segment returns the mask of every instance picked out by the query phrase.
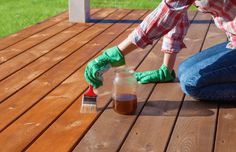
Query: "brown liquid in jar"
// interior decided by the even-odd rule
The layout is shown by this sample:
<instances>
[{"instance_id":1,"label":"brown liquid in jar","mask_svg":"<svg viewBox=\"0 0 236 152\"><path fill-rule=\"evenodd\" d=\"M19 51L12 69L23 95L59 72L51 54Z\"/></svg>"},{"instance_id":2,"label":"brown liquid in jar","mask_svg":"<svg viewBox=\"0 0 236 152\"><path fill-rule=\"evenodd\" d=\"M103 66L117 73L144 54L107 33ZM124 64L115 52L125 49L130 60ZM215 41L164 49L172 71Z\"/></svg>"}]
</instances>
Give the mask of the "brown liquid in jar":
<instances>
[{"instance_id":1,"label":"brown liquid in jar","mask_svg":"<svg viewBox=\"0 0 236 152\"><path fill-rule=\"evenodd\" d=\"M128 94L121 94L123 95L119 95L115 97L115 100L113 97L113 109L118 113L126 115L135 114L137 107L137 97L136 95Z\"/></svg>"}]
</instances>

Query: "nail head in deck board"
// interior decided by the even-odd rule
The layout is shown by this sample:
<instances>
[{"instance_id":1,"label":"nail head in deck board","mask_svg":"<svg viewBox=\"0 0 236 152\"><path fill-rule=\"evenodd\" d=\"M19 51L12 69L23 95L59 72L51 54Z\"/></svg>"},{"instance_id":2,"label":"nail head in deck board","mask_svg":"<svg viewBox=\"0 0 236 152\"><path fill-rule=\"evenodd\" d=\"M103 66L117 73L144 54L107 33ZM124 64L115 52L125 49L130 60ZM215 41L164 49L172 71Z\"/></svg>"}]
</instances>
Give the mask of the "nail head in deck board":
<instances>
[{"instance_id":1,"label":"nail head in deck board","mask_svg":"<svg viewBox=\"0 0 236 152\"><path fill-rule=\"evenodd\" d=\"M39 114L46 113L40 110L44 110L49 111L49 107L46 108L46 102L48 100L52 102L56 102L50 98L45 97L41 102L40 102L24 115L5 130L2 132L2 136L0 136L0 142L5 142L1 140L1 139L9 137L12 141L13 140L11 134L11 129L15 130L15 128L19 132L23 132L28 129L26 128L29 126L23 126L20 124L25 124L25 122L30 120L31 118L35 116L36 117L38 121L40 121L40 119L36 112L41 111ZM30 138L32 141L33 139L42 129L37 131L38 128L40 129L40 127L44 127L47 123L42 120L43 122L36 122L42 124L37 128L33 128L31 131L31 134L27 135L24 136L24 138L21 136L17 136L17 132L16 134L14 134L15 148L20 149L20 150L25 147L22 147L26 145L30 142ZM106 43L110 43L112 40L114 38L127 28L128 28L128 26L126 27L122 26L122 28L118 26L114 25L115 28L112 27L107 30L107 34L111 31L115 31L114 35L106 34L106 32L104 32L103 36L101 35L103 38L103 45L106 45ZM63 66L65 66L64 68L67 69L73 69L67 66L70 66L75 64L73 62L79 62L76 59L80 61L81 56L79 57L75 55L73 56L77 58L75 58L70 60L68 59L71 63L70 65L69 63ZM95 50L94 46L88 45L90 47L86 47L87 52L85 53L88 54L88 50ZM62 110L58 110L56 109L50 113L48 113L54 115L55 112L57 116L59 114L57 113L61 111ZM49 77L53 78L56 76L51 75L48 77L44 75L44 79L45 78L49 79ZM95 39L92 41L93 43L99 40L101 38L97 38L97 40ZM102 45L100 47L96 46L96 49L99 50L101 49ZM59 73L65 71L64 70L60 70L58 75L64 75ZM8 145L5 145L5 148L13 148ZM63 108L68 108L63 106L59 105L59 109L65 107ZM55 117L50 117L49 120L51 119L55 119ZM117 13L121 14L122 10L117 12ZM119 15L116 15L116 19L120 19L117 16ZM36 114L30 114L31 111ZM16 139L21 139L21 141L20 142ZM34 110L38 108L36 107L40 107L38 110ZM127 13L130 11L126 11ZM86 51L82 51L80 52L84 52ZM60 104L64 104L62 103L60 102ZM34 129L36 129L35 131L34 133ZM52 69L55 70L55 69L56 68ZM43 119L45 119L44 118L40 118ZM141 11L136 11L139 12ZM41 107L45 107L45 108L44 108ZM46 119L47 122L47 117Z\"/></svg>"},{"instance_id":2,"label":"nail head in deck board","mask_svg":"<svg viewBox=\"0 0 236 152\"><path fill-rule=\"evenodd\" d=\"M24 29L16 33L6 37L0 40L0 51L8 47L9 46L14 44L34 34L46 29L51 26L52 26L57 23L62 21L63 20L68 18L68 12L64 12L56 16L44 21L31 26Z\"/></svg>"},{"instance_id":3,"label":"nail head in deck board","mask_svg":"<svg viewBox=\"0 0 236 152\"><path fill-rule=\"evenodd\" d=\"M37 45L44 43L45 43L46 40L54 39L55 35L70 27L76 24L72 24L67 21L69 20L63 20L57 24L46 29L31 36L5 49L0 51L0 56L2 59L1 61L0 59L0 64L4 63L18 55L28 50L29 49L35 49L35 45L37 48ZM97 13L96 12L98 11L93 11L92 9L91 14ZM57 43L53 44L56 45ZM1 81L1 77L0 79Z\"/></svg>"}]
</instances>

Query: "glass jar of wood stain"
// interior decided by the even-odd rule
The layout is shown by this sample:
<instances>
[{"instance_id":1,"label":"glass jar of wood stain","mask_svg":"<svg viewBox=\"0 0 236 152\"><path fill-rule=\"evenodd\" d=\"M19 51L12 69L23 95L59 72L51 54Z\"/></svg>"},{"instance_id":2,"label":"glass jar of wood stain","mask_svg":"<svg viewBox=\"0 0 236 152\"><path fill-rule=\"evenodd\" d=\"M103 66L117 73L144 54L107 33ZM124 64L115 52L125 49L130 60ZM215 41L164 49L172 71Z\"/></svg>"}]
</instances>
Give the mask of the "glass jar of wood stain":
<instances>
[{"instance_id":1,"label":"glass jar of wood stain","mask_svg":"<svg viewBox=\"0 0 236 152\"><path fill-rule=\"evenodd\" d=\"M137 82L134 76L134 71L129 68L122 68L117 70L116 69L115 76L113 83L113 90L112 94L113 102L113 108L117 113L126 115L130 115L135 113L137 108L137 98L136 94L137 86Z\"/></svg>"}]
</instances>

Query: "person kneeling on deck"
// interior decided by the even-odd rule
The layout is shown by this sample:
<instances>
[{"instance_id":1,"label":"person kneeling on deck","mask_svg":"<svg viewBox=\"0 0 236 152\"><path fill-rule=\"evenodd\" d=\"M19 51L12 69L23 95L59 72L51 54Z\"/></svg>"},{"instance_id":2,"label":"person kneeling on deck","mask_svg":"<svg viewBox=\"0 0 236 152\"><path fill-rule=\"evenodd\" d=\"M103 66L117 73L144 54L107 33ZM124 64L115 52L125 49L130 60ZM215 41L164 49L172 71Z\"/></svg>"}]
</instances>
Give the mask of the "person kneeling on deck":
<instances>
[{"instance_id":1,"label":"person kneeling on deck","mask_svg":"<svg viewBox=\"0 0 236 152\"><path fill-rule=\"evenodd\" d=\"M190 24L188 19L187 12L188 8L192 5L196 6L200 12L211 14L217 27L224 31L228 37L228 41L214 46L190 57L180 64L178 71L178 75L182 90L188 95L201 100L236 100L236 0L163 0L157 8L145 18L141 24L122 42L119 45L107 50L100 56L88 63L85 72L85 79L96 88L100 87L103 84L101 75L111 67L121 66L125 64L125 60L124 56L134 50L138 47L143 48L153 43L154 40L159 39L164 36L163 40L162 51L164 55L163 65L157 70L142 72L136 72L135 77L140 84L174 81L176 77L173 69L177 54L179 53L182 48L186 48L183 42L184 37Z\"/></svg>"}]
</instances>

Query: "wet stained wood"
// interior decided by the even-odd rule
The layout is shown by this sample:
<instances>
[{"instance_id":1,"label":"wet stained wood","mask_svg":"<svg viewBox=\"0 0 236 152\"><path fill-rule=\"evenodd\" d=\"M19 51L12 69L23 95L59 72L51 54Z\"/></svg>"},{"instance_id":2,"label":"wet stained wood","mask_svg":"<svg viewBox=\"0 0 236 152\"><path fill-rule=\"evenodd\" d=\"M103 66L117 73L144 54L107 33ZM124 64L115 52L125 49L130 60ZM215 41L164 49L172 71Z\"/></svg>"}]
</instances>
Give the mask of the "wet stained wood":
<instances>
[{"instance_id":1,"label":"wet stained wood","mask_svg":"<svg viewBox=\"0 0 236 152\"><path fill-rule=\"evenodd\" d=\"M185 98L176 123L174 129L167 151L189 151L193 152L206 151L212 151L214 147L215 130L216 126L215 126L217 118L218 107L217 103L206 101L198 101L187 96ZM218 43L225 42L226 38L222 31L216 28L214 24L211 24L205 40L201 51L214 45Z\"/></svg>"},{"instance_id":2,"label":"wet stained wood","mask_svg":"<svg viewBox=\"0 0 236 152\"><path fill-rule=\"evenodd\" d=\"M67 150L71 149L71 145L76 143L84 134L84 133L89 127L96 119L97 116L99 116L99 113L92 114L80 113L80 109L81 105L82 97L81 95L66 112L51 126L49 128L46 132L27 149L27 151L36 151L34 150L39 149L42 151L46 150L55 151ZM122 40L129 34L132 29L138 25L136 24L132 25L132 24L121 23L118 25L123 26L131 26L123 33L120 36L107 46L108 47L114 46L115 45ZM106 105L106 103L110 96L108 95L103 95L98 98L99 107L102 108ZM146 11L136 11L138 12L133 12L133 13L138 15L132 15L126 18L127 19L131 20L135 19L137 20L140 16L144 15ZM139 57L135 59L138 59L133 61L132 60L133 65L138 64L145 56L145 54L149 51L143 51L139 53ZM83 77L83 72L85 67L84 65L81 69L76 72L76 79L80 80L82 76ZM61 141L61 139L67 139L64 143L63 145L59 146L58 145ZM79 86L77 85L78 88L82 89L86 89L87 86ZM108 74L112 74L114 72L110 71L109 70ZM83 79L81 81L86 84L85 80ZM51 137L53 133L53 138L51 138ZM74 85L76 86L76 84L72 84ZM44 145L43 147L40 145ZM52 144L47 144L50 143Z\"/></svg>"},{"instance_id":3,"label":"wet stained wood","mask_svg":"<svg viewBox=\"0 0 236 152\"><path fill-rule=\"evenodd\" d=\"M61 97L60 95L58 101L50 96L56 97L56 95L52 95L56 92L56 94L58 90L54 91L46 97L41 101L25 115L20 118L16 122L1 133L0 140L1 141L1 137L3 137L2 139L7 138L14 140L16 142L15 147L6 145L5 148L9 147L11 149L22 150L26 144L30 142L29 138L33 140L34 137L40 133L48 123L42 121L47 121L57 118L52 116L47 119L39 120L37 116L31 113L38 113L40 117L42 112L38 112L39 109L49 111L45 109L48 109L47 103L48 102L57 101L58 110L55 106L52 115L58 115L63 112L63 108L67 108L67 106L74 100L66 100L63 102L60 100L68 97ZM91 41L68 58L64 60L54 68L47 72L33 83L38 83L38 85L48 83L45 85L40 87L48 87L52 82L52 84L64 77L64 79L68 77L68 71L75 71L79 66L83 64L82 59L87 60L93 55L97 52L103 47L110 43L114 39L123 31L128 28L125 26L121 27L115 24L109 23L102 24L107 26L107 30L102 33L101 37L103 37L103 41L99 42L100 38L98 37ZM26 129L32 126L23 125L30 120L35 118L37 120L42 122L41 125L35 128L35 132L33 131L27 135L23 133L26 136L22 137L21 134L30 129ZM118 20L124 17L129 17L128 13L131 12L128 10L119 10L114 13L111 17ZM10 132L11 128L19 128L18 137L15 133L14 139ZM71 91L71 96L68 94L69 97L75 97L82 92L75 92L73 89L74 96ZM39 87L37 87L35 95L37 91L40 95L41 90L46 90ZM130 16L135 16L135 12L140 15L140 11L136 11ZM94 52L88 56L89 50ZM54 75L57 73L59 76ZM64 91L63 89L58 92ZM55 71L61 71L60 73ZM113 34L111 33L113 30ZM41 107L46 107L46 108Z\"/></svg>"},{"instance_id":4,"label":"wet stained wood","mask_svg":"<svg viewBox=\"0 0 236 152\"><path fill-rule=\"evenodd\" d=\"M61 70L65 63L68 66L73 66L67 62L78 62L78 60L71 60L72 57L68 59L71 53L76 52L77 48L78 49L87 43L106 29L107 25L101 26L103 25L98 25L91 28L92 32L88 31L85 31L72 39L47 55L40 58L17 73L2 81L2 85L1 85L0 89L2 89L2 93L0 95L2 98L0 106L0 112L7 113L11 113L7 119L5 116L1 115L0 122L1 130L6 127L9 123L15 119L20 115L26 110L37 102L42 98L56 86L67 77L61 73L62 75L58 75L54 72L58 70L66 74L68 70L73 72L73 69L69 68L65 70ZM110 11L104 10L103 15L105 17L112 12L116 10L112 9L108 10ZM29 84L27 84L45 72L47 72L45 77L42 75L41 77ZM11 97L10 95L16 91L23 86L24 88L20 90ZM53 81L47 80L48 75L52 75ZM51 68L49 63L57 65L57 68ZM63 55L66 60L61 63L59 61L63 59ZM76 64L79 68L79 66L84 63L81 62ZM84 52L78 51L79 55L82 53L87 54ZM33 86L38 86L39 84L40 88L36 88ZM31 94L26 93L31 91ZM24 85L27 85L27 87L24 87ZM4 83L7 84L9 85L4 85ZM58 62L61 64L56 64ZM13 109L9 107L13 107L14 111Z\"/></svg>"},{"instance_id":5,"label":"wet stained wood","mask_svg":"<svg viewBox=\"0 0 236 152\"><path fill-rule=\"evenodd\" d=\"M80 113L81 104L83 92L87 89L88 85L84 78L84 71L87 63L107 49L121 42L133 31L150 11L107 8L108 9L91 9L92 19L89 23L72 24L68 22L68 13L65 12L40 23L32 26L0 40L0 146L0 151L54 151L58 152L73 151L163 151L235 151L235 145L235 104L221 104L197 101L189 97L185 97L179 86L178 80L171 83L138 85L138 108L135 115L126 116L115 113L112 108L111 92L112 88L112 81L115 69L112 69L104 75L105 82L103 87L99 88L98 109L98 113ZM188 57L201 50L226 40L225 35L216 28L214 24L210 24L211 19L209 15L193 12L189 12L189 18L194 20L184 41L187 46L178 56L175 68L176 72L179 64ZM162 40L143 49L138 49L126 56L126 63L138 71L144 71L160 68L164 54L160 52Z\"/></svg>"},{"instance_id":6,"label":"wet stained wood","mask_svg":"<svg viewBox=\"0 0 236 152\"><path fill-rule=\"evenodd\" d=\"M118 149L122 143L128 133L130 128L138 116L138 114L142 108L149 96L153 90L154 84L150 84L146 85L140 85L138 88L138 107L136 115L130 116L126 116L120 115L114 112L112 108L112 103L108 107L99 118L94 125L88 132L85 136L77 146L74 151L114 151ZM163 53L160 52L162 42L159 42L152 50L138 68L137 71L143 71L156 69L160 67L162 62L163 57ZM116 131L106 132L111 128ZM129 55L134 57L136 52L131 52L134 53ZM135 146L129 145L129 147L138 148ZM195 16L193 14L191 17ZM92 140L95 138L97 140ZM132 141L136 139L134 138Z\"/></svg>"},{"instance_id":7,"label":"wet stained wood","mask_svg":"<svg viewBox=\"0 0 236 152\"><path fill-rule=\"evenodd\" d=\"M68 40L75 36L77 34L83 31L87 28L93 25L93 23L83 24L72 24L70 23L66 20L58 24L28 38L4 50L0 51L0 74L0 80L2 80L7 77L11 74L22 68L38 58L64 43ZM99 19L99 15L102 15L102 12L95 14L94 17ZM92 14L96 13L96 11L91 11Z\"/></svg>"},{"instance_id":8,"label":"wet stained wood","mask_svg":"<svg viewBox=\"0 0 236 152\"><path fill-rule=\"evenodd\" d=\"M0 45L1 43L0 50L2 50L22 40L23 40L28 37L32 35L48 28L49 27L54 25L68 18L68 12L64 12L60 14L47 20L41 22L24 29L16 33L1 39L0 40Z\"/></svg>"}]
</instances>

